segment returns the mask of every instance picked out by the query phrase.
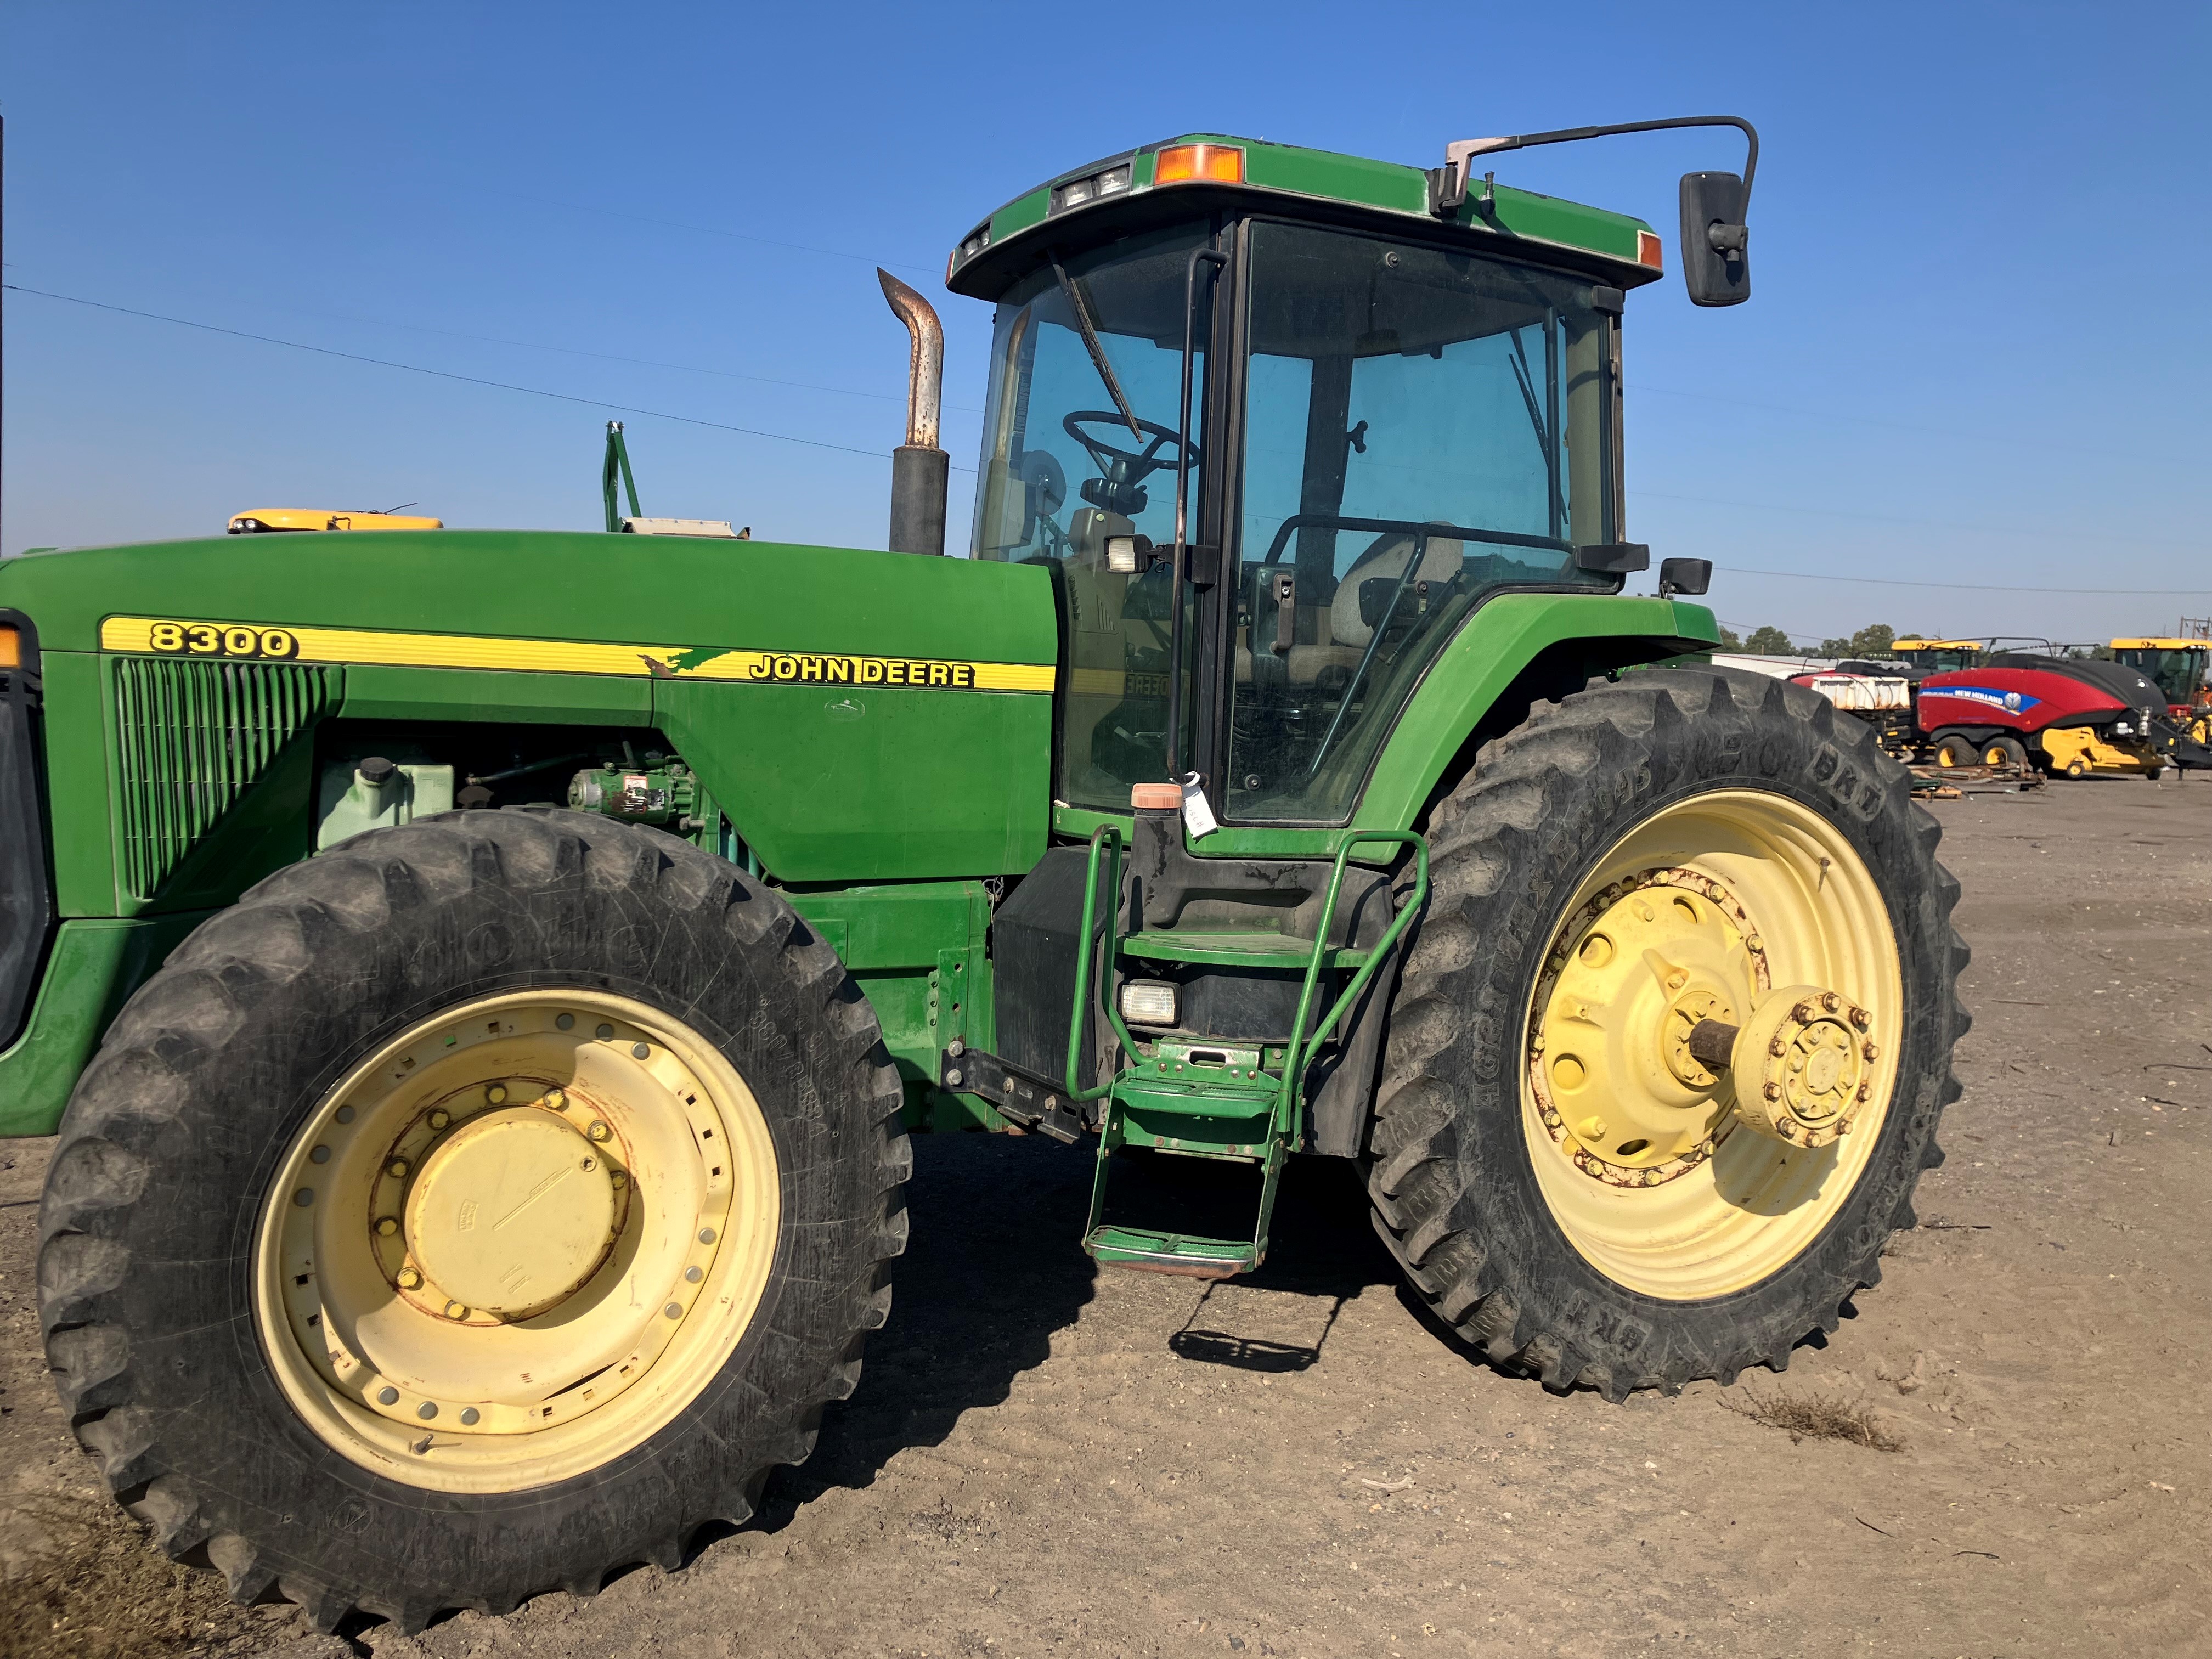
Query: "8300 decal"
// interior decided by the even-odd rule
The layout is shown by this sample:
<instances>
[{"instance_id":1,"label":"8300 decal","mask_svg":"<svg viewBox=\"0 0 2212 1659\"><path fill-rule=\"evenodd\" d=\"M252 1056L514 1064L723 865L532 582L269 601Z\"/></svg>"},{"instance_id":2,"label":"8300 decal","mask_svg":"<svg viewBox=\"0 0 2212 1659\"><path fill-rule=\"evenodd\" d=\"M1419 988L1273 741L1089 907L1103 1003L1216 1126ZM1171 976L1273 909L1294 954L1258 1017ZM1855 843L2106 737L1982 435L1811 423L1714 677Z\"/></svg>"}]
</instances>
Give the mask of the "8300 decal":
<instances>
[{"instance_id":1,"label":"8300 decal","mask_svg":"<svg viewBox=\"0 0 2212 1659\"><path fill-rule=\"evenodd\" d=\"M202 656L278 659L295 658L299 653L297 637L288 629L236 624L223 625L155 620L147 625L147 647L155 653Z\"/></svg>"}]
</instances>

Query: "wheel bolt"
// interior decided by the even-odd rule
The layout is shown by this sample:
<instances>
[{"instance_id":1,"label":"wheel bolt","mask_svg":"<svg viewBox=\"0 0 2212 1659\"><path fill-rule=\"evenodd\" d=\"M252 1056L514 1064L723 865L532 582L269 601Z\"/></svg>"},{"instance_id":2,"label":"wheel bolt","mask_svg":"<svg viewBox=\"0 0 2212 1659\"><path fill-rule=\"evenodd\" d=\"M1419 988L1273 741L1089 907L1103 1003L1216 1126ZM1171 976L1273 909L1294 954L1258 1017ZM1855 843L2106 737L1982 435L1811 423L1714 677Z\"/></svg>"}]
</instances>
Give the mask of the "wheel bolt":
<instances>
[{"instance_id":1,"label":"wheel bolt","mask_svg":"<svg viewBox=\"0 0 2212 1659\"><path fill-rule=\"evenodd\" d=\"M1837 1012L1840 1006L1840 997L1832 991L1822 994L1820 1000L1822 1007L1827 1012L1832 1013Z\"/></svg>"},{"instance_id":2,"label":"wheel bolt","mask_svg":"<svg viewBox=\"0 0 2212 1659\"><path fill-rule=\"evenodd\" d=\"M1756 933L1747 937L1745 940L1746 949L1753 955L1763 954L1764 949L1763 941Z\"/></svg>"},{"instance_id":3,"label":"wheel bolt","mask_svg":"<svg viewBox=\"0 0 2212 1659\"><path fill-rule=\"evenodd\" d=\"M1768 1052L1771 1057L1781 1058L1787 1051L1787 1046L1781 1038L1778 1036L1771 1039L1768 1047Z\"/></svg>"},{"instance_id":4,"label":"wheel bolt","mask_svg":"<svg viewBox=\"0 0 2212 1659\"><path fill-rule=\"evenodd\" d=\"M1863 1055L1865 1060L1871 1062L1877 1059L1879 1051L1875 1044L1869 1041L1863 1047Z\"/></svg>"},{"instance_id":5,"label":"wheel bolt","mask_svg":"<svg viewBox=\"0 0 2212 1659\"><path fill-rule=\"evenodd\" d=\"M1863 1031L1869 1028L1871 1016L1869 1011L1862 1007L1854 1006L1850 1015L1850 1022L1854 1027Z\"/></svg>"},{"instance_id":6,"label":"wheel bolt","mask_svg":"<svg viewBox=\"0 0 2212 1659\"><path fill-rule=\"evenodd\" d=\"M409 1173L410 1166L406 1159L396 1158L386 1165L386 1174L394 1178L404 1178Z\"/></svg>"},{"instance_id":7,"label":"wheel bolt","mask_svg":"<svg viewBox=\"0 0 2212 1659\"><path fill-rule=\"evenodd\" d=\"M1810 1024L1815 1018L1815 1012L1813 1003L1808 1000L1796 1004L1792 1010L1792 1018L1800 1024Z\"/></svg>"},{"instance_id":8,"label":"wheel bolt","mask_svg":"<svg viewBox=\"0 0 2212 1659\"><path fill-rule=\"evenodd\" d=\"M1856 1093L1856 1100L1863 1103L1871 1097L1871 1085L1869 1081L1863 1081L1858 1085Z\"/></svg>"},{"instance_id":9,"label":"wheel bolt","mask_svg":"<svg viewBox=\"0 0 2212 1659\"><path fill-rule=\"evenodd\" d=\"M556 1111L565 1111L568 1104L564 1091L558 1089L549 1090L540 1099L539 1104Z\"/></svg>"},{"instance_id":10,"label":"wheel bolt","mask_svg":"<svg viewBox=\"0 0 2212 1659\"><path fill-rule=\"evenodd\" d=\"M595 1142L604 1142L610 1138L611 1132L608 1125L602 1121L594 1121L589 1127L586 1132L589 1139Z\"/></svg>"},{"instance_id":11,"label":"wheel bolt","mask_svg":"<svg viewBox=\"0 0 2212 1659\"><path fill-rule=\"evenodd\" d=\"M401 1289L411 1291L419 1288L422 1281L421 1273L411 1267L403 1267L397 1275L397 1282Z\"/></svg>"},{"instance_id":12,"label":"wheel bolt","mask_svg":"<svg viewBox=\"0 0 2212 1659\"><path fill-rule=\"evenodd\" d=\"M487 1088L485 1093L487 1102L494 1106L505 1103L508 1094L503 1085L493 1084Z\"/></svg>"},{"instance_id":13,"label":"wheel bolt","mask_svg":"<svg viewBox=\"0 0 2212 1659\"><path fill-rule=\"evenodd\" d=\"M1777 1101L1781 1097L1782 1091L1780 1084L1769 1082L1763 1086L1763 1097L1771 1102Z\"/></svg>"},{"instance_id":14,"label":"wheel bolt","mask_svg":"<svg viewBox=\"0 0 2212 1659\"><path fill-rule=\"evenodd\" d=\"M627 1179L625 1173L619 1170L611 1170L610 1178L611 1184L617 1189L626 1186Z\"/></svg>"},{"instance_id":15,"label":"wheel bolt","mask_svg":"<svg viewBox=\"0 0 2212 1659\"><path fill-rule=\"evenodd\" d=\"M430 1113L428 1120L429 1126L434 1130L441 1130L449 1126L451 1121L450 1115L441 1109Z\"/></svg>"},{"instance_id":16,"label":"wheel bolt","mask_svg":"<svg viewBox=\"0 0 2212 1659\"><path fill-rule=\"evenodd\" d=\"M378 1219L375 1224L375 1231L380 1237L389 1237L397 1234L399 1229L399 1224L396 1218L384 1217Z\"/></svg>"},{"instance_id":17,"label":"wheel bolt","mask_svg":"<svg viewBox=\"0 0 2212 1659\"><path fill-rule=\"evenodd\" d=\"M445 1305L444 1312L447 1317L456 1321L464 1320L467 1317L470 1311L468 1308L456 1301L448 1301Z\"/></svg>"}]
</instances>

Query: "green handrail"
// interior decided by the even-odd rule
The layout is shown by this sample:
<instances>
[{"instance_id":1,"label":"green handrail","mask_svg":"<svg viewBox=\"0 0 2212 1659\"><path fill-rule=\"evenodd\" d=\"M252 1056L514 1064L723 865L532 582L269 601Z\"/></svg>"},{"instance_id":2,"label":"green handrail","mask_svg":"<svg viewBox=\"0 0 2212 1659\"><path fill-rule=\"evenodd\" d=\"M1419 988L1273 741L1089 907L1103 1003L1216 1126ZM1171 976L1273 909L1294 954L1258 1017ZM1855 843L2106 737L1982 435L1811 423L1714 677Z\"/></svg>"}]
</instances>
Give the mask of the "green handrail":
<instances>
[{"instance_id":1,"label":"green handrail","mask_svg":"<svg viewBox=\"0 0 2212 1659\"><path fill-rule=\"evenodd\" d=\"M626 489L630 518L641 516L623 434L623 422L611 420L607 424L607 445L603 465L603 495L606 532L619 534L623 520L617 509L617 479Z\"/></svg>"},{"instance_id":2,"label":"green handrail","mask_svg":"<svg viewBox=\"0 0 2212 1659\"><path fill-rule=\"evenodd\" d=\"M1079 954L1065 1075L1066 1091L1072 1102L1080 1103L1100 1098L1110 1092L1118 1072L1092 1089L1082 1090L1079 1080L1085 1018L1088 1007L1096 939L1095 924L1098 867L1102 847L1110 840L1111 875L1108 888L1113 901L1105 921L1107 969L1101 1002L1126 1055L1134 1056L1137 1047L1115 1006L1111 990L1113 965L1117 953L1121 840L1119 827L1108 823L1095 830L1090 840L1084 903L1079 936Z\"/></svg>"},{"instance_id":3,"label":"green handrail","mask_svg":"<svg viewBox=\"0 0 2212 1659\"><path fill-rule=\"evenodd\" d=\"M1312 955L1310 960L1285 1054L1276 1111L1278 1128L1285 1131L1293 1127L1304 1071L1324 1039L1354 1004L1425 900L1429 889L1429 856L1425 839L1413 831L1355 831L1342 842L1334 860ZM1414 891L1328 1012L1308 1038L1306 1026L1324 960L1349 854L1355 845L1377 841L1413 847L1418 861Z\"/></svg>"}]
</instances>

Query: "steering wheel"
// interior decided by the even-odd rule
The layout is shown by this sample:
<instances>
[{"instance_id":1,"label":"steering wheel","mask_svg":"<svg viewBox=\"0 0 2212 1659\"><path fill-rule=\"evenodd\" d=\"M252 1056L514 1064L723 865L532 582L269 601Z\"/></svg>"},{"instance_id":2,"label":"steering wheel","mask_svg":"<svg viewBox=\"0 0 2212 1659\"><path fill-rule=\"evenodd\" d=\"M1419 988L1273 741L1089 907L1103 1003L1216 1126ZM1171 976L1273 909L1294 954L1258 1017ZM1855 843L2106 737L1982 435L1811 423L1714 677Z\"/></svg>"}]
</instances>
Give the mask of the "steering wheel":
<instances>
[{"instance_id":1,"label":"steering wheel","mask_svg":"<svg viewBox=\"0 0 2212 1659\"><path fill-rule=\"evenodd\" d=\"M1063 417L1063 428L1089 453L1101 474L1124 486L1135 484L1153 471L1175 465L1182 452L1188 451L1189 465L1200 465L1200 451L1174 429L1142 418L1136 422L1139 433L1153 434L1151 442L1140 452L1121 447L1081 430L1085 423L1100 423L1127 429L1127 422L1115 411L1073 411ZM1176 451L1163 458L1160 453L1163 445L1176 445ZM1117 476L1116 463L1123 469Z\"/></svg>"}]
</instances>

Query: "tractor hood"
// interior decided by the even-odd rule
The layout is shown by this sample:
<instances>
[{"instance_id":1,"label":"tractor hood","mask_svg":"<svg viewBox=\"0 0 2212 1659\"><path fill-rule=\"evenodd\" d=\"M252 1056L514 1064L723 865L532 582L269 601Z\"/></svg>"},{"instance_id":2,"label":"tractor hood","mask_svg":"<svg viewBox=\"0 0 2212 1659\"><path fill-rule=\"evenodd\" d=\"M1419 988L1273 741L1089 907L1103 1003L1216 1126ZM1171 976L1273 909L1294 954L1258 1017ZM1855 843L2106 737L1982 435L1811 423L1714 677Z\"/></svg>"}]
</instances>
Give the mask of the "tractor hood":
<instances>
[{"instance_id":1,"label":"tractor hood","mask_svg":"<svg viewBox=\"0 0 2212 1659\"><path fill-rule=\"evenodd\" d=\"M961 560L925 561L882 551L772 544L546 532L447 531L211 538L39 553L0 563L0 606L27 613L47 653L121 648L119 619L292 632L331 630L581 643L628 652L596 654L581 672L680 676L704 666L700 652L808 653L1030 665L1049 672L1057 652L1048 578L1042 570ZM533 661L454 660L456 647L425 665L575 668L535 651ZM297 660L363 660L341 640L302 647ZM184 641L182 655L270 654L258 640L249 653L203 638Z\"/></svg>"}]
</instances>

